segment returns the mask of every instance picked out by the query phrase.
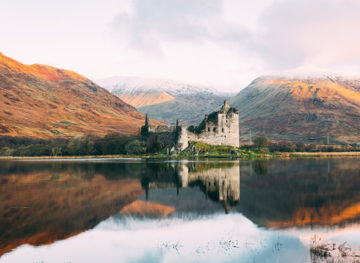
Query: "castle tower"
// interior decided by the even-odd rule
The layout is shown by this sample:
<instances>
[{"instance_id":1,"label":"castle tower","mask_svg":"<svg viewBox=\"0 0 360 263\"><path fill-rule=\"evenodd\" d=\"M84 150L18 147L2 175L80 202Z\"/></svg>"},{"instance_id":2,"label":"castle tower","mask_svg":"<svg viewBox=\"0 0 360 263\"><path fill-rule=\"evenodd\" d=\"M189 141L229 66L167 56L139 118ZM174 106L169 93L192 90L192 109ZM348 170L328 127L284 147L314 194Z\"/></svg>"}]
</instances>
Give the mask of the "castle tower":
<instances>
[{"instance_id":1,"label":"castle tower","mask_svg":"<svg viewBox=\"0 0 360 263\"><path fill-rule=\"evenodd\" d=\"M176 146L177 150L181 151L185 150L188 146L188 138L187 129L184 127L179 125L179 123L177 123L176 132Z\"/></svg>"},{"instance_id":2,"label":"castle tower","mask_svg":"<svg viewBox=\"0 0 360 263\"><path fill-rule=\"evenodd\" d=\"M147 113L146 112L145 119L145 125L141 127L141 135L143 136L147 136L149 133L149 118Z\"/></svg>"},{"instance_id":3,"label":"castle tower","mask_svg":"<svg viewBox=\"0 0 360 263\"><path fill-rule=\"evenodd\" d=\"M145 127L148 127L149 125L149 120L148 113L146 113L145 120Z\"/></svg>"},{"instance_id":4,"label":"castle tower","mask_svg":"<svg viewBox=\"0 0 360 263\"><path fill-rule=\"evenodd\" d=\"M221 109L221 111L224 111L225 112L229 110L230 108L230 106L227 100L224 100L224 103Z\"/></svg>"}]
</instances>

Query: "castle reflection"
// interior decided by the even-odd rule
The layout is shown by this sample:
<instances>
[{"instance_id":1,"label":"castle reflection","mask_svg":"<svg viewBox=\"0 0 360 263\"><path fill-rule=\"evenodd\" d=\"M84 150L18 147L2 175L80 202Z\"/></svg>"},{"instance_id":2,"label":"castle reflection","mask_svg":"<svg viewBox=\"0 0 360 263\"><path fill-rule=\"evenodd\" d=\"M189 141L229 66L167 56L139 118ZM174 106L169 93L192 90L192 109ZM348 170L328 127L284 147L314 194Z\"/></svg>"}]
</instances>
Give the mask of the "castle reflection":
<instances>
[{"instance_id":1,"label":"castle reflection","mask_svg":"<svg viewBox=\"0 0 360 263\"><path fill-rule=\"evenodd\" d=\"M169 175L165 173L148 173L142 177L142 185L146 193L146 200L150 200L150 193L152 189L157 189L172 188L176 187L178 196L180 193L180 189L190 187L199 187L204 193L206 197L214 201L219 202L223 205L226 213L230 212L231 207L236 205L240 199L240 169L238 163L226 163L221 165L212 163L198 163L183 162L171 164L173 173Z\"/></svg>"},{"instance_id":2,"label":"castle reflection","mask_svg":"<svg viewBox=\"0 0 360 263\"><path fill-rule=\"evenodd\" d=\"M360 222L360 160L355 158L345 159L309 159L287 160L247 161L234 162L227 160L215 161L179 161L154 160L134 161L128 160L92 162L76 161L42 161L25 162L9 161L0 162L0 256L25 243L36 245L48 244L80 233L94 227L102 221L123 211L127 211L126 215L134 216L131 212L136 212L144 217L163 216L187 218L226 212L241 213L257 225L267 228L315 227L320 226L326 228L335 226L339 227Z\"/></svg>"}]
</instances>

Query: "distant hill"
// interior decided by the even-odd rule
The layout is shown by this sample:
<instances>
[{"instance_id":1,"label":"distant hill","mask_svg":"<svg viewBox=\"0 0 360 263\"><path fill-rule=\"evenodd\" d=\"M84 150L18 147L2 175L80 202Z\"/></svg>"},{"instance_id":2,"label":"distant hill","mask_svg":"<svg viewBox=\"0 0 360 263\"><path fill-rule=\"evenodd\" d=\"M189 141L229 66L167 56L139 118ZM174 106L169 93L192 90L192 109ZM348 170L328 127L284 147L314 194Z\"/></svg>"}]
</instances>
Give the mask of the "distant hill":
<instances>
[{"instance_id":1,"label":"distant hill","mask_svg":"<svg viewBox=\"0 0 360 263\"><path fill-rule=\"evenodd\" d=\"M360 79L352 79L334 75L321 75L323 76L298 78L290 77L261 77L256 79L248 86L230 100L230 104L239 109L241 140L249 140L249 135L250 128L253 136L264 135L273 140L288 140L321 143L325 143L329 131L330 143L349 143L360 142Z\"/></svg>"},{"instance_id":2,"label":"distant hill","mask_svg":"<svg viewBox=\"0 0 360 263\"><path fill-rule=\"evenodd\" d=\"M0 53L0 135L41 138L68 137L84 134L91 134L99 136L114 132L129 134L138 133L145 117L134 108L86 78L74 72L43 65L24 65Z\"/></svg>"},{"instance_id":3,"label":"distant hill","mask_svg":"<svg viewBox=\"0 0 360 263\"><path fill-rule=\"evenodd\" d=\"M189 84L167 80L157 79L150 79L134 77L114 77L108 79L98 80L97 83L106 88L123 100L137 108L140 112L149 114L152 118L164 121L170 124L174 124L178 118L181 123L188 125L197 124L203 119L205 114L210 113L219 108L223 103L224 99L230 98L233 94L223 93L210 88L197 86Z\"/></svg>"}]
</instances>

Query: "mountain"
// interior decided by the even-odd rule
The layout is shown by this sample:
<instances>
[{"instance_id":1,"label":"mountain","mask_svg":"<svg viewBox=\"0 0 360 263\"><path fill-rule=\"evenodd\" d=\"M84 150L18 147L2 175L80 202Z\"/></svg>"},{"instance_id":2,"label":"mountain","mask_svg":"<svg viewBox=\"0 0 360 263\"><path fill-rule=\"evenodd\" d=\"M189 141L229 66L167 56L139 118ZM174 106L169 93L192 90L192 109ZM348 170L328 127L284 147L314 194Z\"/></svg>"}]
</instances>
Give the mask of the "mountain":
<instances>
[{"instance_id":1,"label":"mountain","mask_svg":"<svg viewBox=\"0 0 360 263\"><path fill-rule=\"evenodd\" d=\"M98 83L126 102L135 107L142 113L148 113L152 118L164 121L170 124L174 124L178 118L181 123L189 125L193 124L197 124L203 119L205 114L212 112L223 104L224 99L228 99L232 94L225 93L206 87L201 87L189 84L169 80L140 78L136 77L114 77L109 79L97 80Z\"/></svg>"},{"instance_id":2,"label":"mountain","mask_svg":"<svg viewBox=\"0 0 360 263\"><path fill-rule=\"evenodd\" d=\"M68 137L84 134L91 134L99 136L114 132L129 134L134 134L138 133L145 117L134 108L86 78L72 71L60 69L49 66L36 64L32 65L24 65L0 53L0 135L41 138Z\"/></svg>"},{"instance_id":3,"label":"mountain","mask_svg":"<svg viewBox=\"0 0 360 263\"><path fill-rule=\"evenodd\" d=\"M239 109L241 140L248 140L250 128L253 135L264 135L273 140L288 140L308 142L323 143L327 141L327 132L331 143L349 143L360 142L360 79L347 78L337 75L324 75L312 77L284 77L268 76L258 78L229 101L231 105Z\"/></svg>"},{"instance_id":4,"label":"mountain","mask_svg":"<svg viewBox=\"0 0 360 263\"><path fill-rule=\"evenodd\" d=\"M118 168L124 168L124 164L113 163L110 169L99 163L89 164L85 170L83 163L66 163L34 165L25 164L21 165L8 163L2 166L0 172L0 198L7 202L0 202L0 256L24 244L29 244L33 246L48 244L71 237L94 227L102 221L116 213L145 193L140 180L131 170L119 175Z\"/></svg>"}]
</instances>

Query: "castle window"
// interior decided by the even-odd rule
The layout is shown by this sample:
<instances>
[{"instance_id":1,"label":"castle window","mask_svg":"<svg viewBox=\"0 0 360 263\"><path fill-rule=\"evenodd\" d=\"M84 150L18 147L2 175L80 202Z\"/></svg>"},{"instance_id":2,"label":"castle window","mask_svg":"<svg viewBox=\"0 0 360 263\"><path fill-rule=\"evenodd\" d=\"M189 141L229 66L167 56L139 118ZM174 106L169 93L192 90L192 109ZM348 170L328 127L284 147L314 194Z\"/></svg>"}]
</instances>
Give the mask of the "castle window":
<instances>
[{"instance_id":1,"label":"castle window","mask_svg":"<svg viewBox=\"0 0 360 263\"><path fill-rule=\"evenodd\" d=\"M210 132L210 128L208 128L208 132Z\"/></svg>"},{"instance_id":2,"label":"castle window","mask_svg":"<svg viewBox=\"0 0 360 263\"><path fill-rule=\"evenodd\" d=\"M213 132L216 132L216 128L213 128Z\"/></svg>"},{"instance_id":3,"label":"castle window","mask_svg":"<svg viewBox=\"0 0 360 263\"><path fill-rule=\"evenodd\" d=\"M222 128L222 132L224 133L224 128Z\"/></svg>"}]
</instances>

